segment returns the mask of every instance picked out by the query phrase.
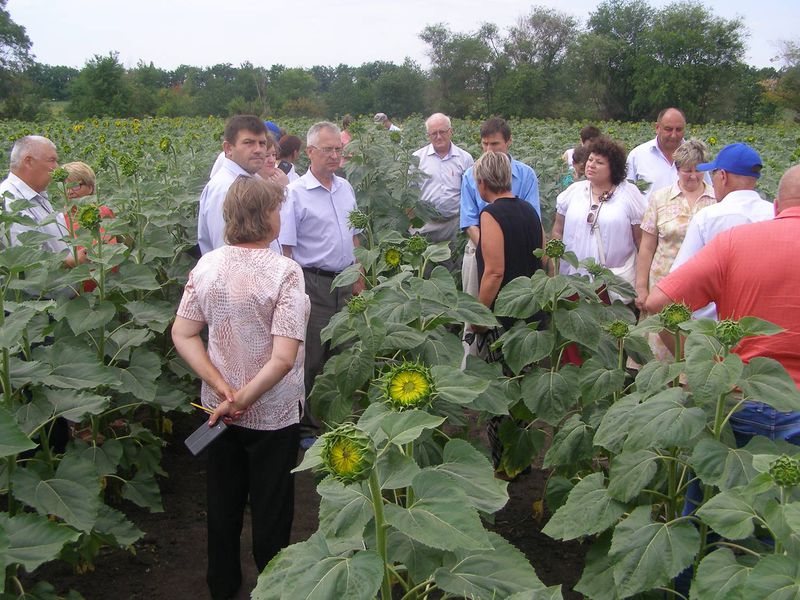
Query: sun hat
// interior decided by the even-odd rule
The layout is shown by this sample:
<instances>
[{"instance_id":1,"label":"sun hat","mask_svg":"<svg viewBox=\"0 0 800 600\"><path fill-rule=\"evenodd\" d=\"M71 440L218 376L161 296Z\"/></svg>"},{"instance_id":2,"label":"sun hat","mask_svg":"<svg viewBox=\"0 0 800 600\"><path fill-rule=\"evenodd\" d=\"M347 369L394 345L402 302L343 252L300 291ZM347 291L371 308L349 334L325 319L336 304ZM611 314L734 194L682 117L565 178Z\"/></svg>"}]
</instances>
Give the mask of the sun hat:
<instances>
[{"instance_id":1,"label":"sun hat","mask_svg":"<svg viewBox=\"0 0 800 600\"><path fill-rule=\"evenodd\" d=\"M698 164L696 168L699 171L707 171L720 169L730 173L756 178L760 177L762 166L762 162L758 153L752 148L746 144L742 143L734 143L728 145L721 149L713 162Z\"/></svg>"}]
</instances>

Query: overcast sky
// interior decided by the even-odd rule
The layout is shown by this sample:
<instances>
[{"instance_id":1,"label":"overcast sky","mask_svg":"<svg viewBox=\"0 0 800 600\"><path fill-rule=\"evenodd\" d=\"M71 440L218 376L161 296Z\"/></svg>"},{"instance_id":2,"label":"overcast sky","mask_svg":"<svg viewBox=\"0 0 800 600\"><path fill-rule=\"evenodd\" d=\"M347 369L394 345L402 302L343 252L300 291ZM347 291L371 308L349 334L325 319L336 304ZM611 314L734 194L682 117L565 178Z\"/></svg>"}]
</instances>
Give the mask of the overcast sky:
<instances>
[{"instance_id":1,"label":"overcast sky","mask_svg":"<svg viewBox=\"0 0 800 600\"><path fill-rule=\"evenodd\" d=\"M504 30L529 11L533 3L505 0L303 0L282 2L230 0L140 0L131 3L118 0L8 0L7 8L13 20L27 29L37 61L47 64L81 67L94 55L117 51L122 62L130 68L141 59L168 70L180 65L207 66L226 62L237 66L246 60L264 68L274 64L305 67L345 63L354 66L377 59L399 63L407 56L427 68L426 45L417 37L426 25L444 22L455 32L474 32L482 22L492 22ZM718 16L742 18L749 33L745 61L756 66L781 65L769 61L778 53L780 40L800 40L800 0L709 0L703 3ZM592 0L540 1L536 4L555 7L584 21L597 2ZM649 0L651 5L660 7L670 3L662 0Z\"/></svg>"}]
</instances>

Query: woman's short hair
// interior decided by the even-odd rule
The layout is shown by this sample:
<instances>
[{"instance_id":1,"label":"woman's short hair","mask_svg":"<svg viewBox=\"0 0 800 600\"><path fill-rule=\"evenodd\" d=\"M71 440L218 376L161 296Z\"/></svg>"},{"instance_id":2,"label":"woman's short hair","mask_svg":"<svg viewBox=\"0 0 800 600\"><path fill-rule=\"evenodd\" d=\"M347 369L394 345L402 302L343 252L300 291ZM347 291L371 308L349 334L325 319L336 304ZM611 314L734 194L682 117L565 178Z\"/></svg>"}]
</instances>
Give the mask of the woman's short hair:
<instances>
[{"instance_id":1,"label":"woman's short hair","mask_svg":"<svg viewBox=\"0 0 800 600\"><path fill-rule=\"evenodd\" d=\"M279 184L256 177L239 176L233 183L227 192L223 206L223 216L225 224L224 234L225 240L229 245L244 243L259 242L269 238L273 232L269 221L272 212L279 209L284 197L284 189Z\"/></svg>"},{"instance_id":2,"label":"woman's short hair","mask_svg":"<svg viewBox=\"0 0 800 600\"><path fill-rule=\"evenodd\" d=\"M96 184L96 175L92 168L87 164L83 162L78 161L64 164L63 167L68 173L68 178L85 185L94 192Z\"/></svg>"},{"instance_id":3,"label":"woman's short hair","mask_svg":"<svg viewBox=\"0 0 800 600\"><path fill-rule=\"evenodd\" d=\"M284 135L280 140L278 144L279 148L279 159L288 158L294 153L299 151L302 145L302 141L299 137L292 135Z\"/></svg>"},{"instance_id":4,"label":"woman's short hair","mask_svg":"<svg viewBox=\"0 0 800 600\"><path fill-rule=\"evenodd\" d=\"M589 153L596 154L604 157L608 160L610 171L610 177L612 184L618 185L625 180L627 171L626 162L627 154L624 146L607 136L602 135L589 144Z\"/></svg>"},{"instance_id":5,"label":"woman's short hair","mask_svg":"<svg viewBox=\"0 0 800 600\"><path fill-rule=\"evenodd\" d=\"M585 163L588 158L590 152L587 146L580 145L574 148L572 156L572 162L576 164L581 164Z\"/></svg>"},{"instance_id":6,"label":"woman's short hair","mask_svg":"<svg viewBox=\"0 0 800 600\"><path fill-rule=\"evenodd\" d=\"M487 151L474 162L473 169L473 175L476 183L483 182L489 190L495 193L503 193L511 190L512 184L512 175L510 159L505 153L501 152Z\"/></svg>"},{"instance_id":7,"label":"woman's short hair","mask_svg":"<svg viewBox=\"0 0 800 600\"><path fill-rule=\"evenodd\" d=\"M348 128L355 120L350 114L347 114L343 117L342 122L342 129L344 130Z\"/></svg>"},{"instance_id":8,"label":"woman's short hair","mask_svg":"<svg viewBox=\"0 0 800 600\"><path fill-rule=\"evenodd\" d=\"M673 160L677 168L695 166L701 163L708 162L709 158L708 148L704 142L694 138L686 141L677 148L673 154Z\"/></svg>"}]
</instances>

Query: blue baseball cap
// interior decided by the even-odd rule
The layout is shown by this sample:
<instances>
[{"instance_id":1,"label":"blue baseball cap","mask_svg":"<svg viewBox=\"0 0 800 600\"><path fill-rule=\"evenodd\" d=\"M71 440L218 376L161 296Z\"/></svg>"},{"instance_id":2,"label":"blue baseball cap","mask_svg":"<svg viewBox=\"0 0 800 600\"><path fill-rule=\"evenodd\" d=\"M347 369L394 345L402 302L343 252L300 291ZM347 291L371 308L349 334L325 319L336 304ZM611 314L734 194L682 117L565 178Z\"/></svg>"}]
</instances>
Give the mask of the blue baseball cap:
<instances>
[{"instance_id":1,"label":"blue baseball cap","mask_svg":"<svg viewBox=\"0 0 800 600\"><path fill-rule=\"evenodd\" d=\"M696 168L699 171L707 171L720 169L731 173L750 177L759 178L763 164L759 155L753 148L743 143L734 143L728 145L721 149L713 162L698 164Z\"/></svg>"}]
</instances>

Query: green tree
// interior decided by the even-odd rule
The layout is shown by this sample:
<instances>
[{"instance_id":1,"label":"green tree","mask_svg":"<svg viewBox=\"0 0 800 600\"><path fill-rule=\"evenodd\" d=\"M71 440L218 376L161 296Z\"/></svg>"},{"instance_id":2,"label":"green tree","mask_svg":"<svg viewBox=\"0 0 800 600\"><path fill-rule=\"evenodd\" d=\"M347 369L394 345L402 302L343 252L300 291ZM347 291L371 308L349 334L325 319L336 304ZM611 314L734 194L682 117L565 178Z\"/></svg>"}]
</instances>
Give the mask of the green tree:
<instances>
[{"instance_id":1,"label":"green tree","mask_svg":"<svg viewBox=\"0 0 800 600\"><path fill-rule=\"evenodd\" d=\"M132 93L130 85L125 76L125 70L118 58L118 53L110 53L106 56L96 55L88 61L77 77L70 85L70 95L71 99L66 111L71 118L81 119L94 116L116 116L125 117L134 115L131 103Z\"/></svg>"},{"instance_id":2,"label":"green tree","mask_svg":"<svg viewBox=\"0 0 800 600\"><path fill-rule=\"evenodd\" d=\"M419 66L408 57L401 66L392 65L377 78L374 83L376 111L385 112L393 117L403 118L415 113L421 113L425 111L424 94L426 83L426 78Z\"/></svg>"},{"instance_id":3,"label":"green tree","mask_svg":"<svg viewBox=\"0 0 800 600\"><path fill-rule=\"evenodd\" d=\"M39 111L39 102L34 93L35 91L23 74L24 70L33 64L33 59L30 53L31 42L27 35L25 28L13 22L6 8L7 0L0 0L0 100L0 118L20 118L31 119L35 117Z\"/></svg>"},{"instance_id":4,"label":"green tree","mask_svg":"<svg viewBox=\"0 0 800 600\"><path fill-rule=\"evenodd\" d=\"M800 43L791 41L784 41L779 59L785 63L773 88L771 96L775 99L777 105L788 112L795 120L800 120Z\"/></svg>"},{"instance_id":5,"label":"green tree","mask_svg":"<svg viewBox=\"0 0 800 600\"><path fill-rule=\"evenodd\" d=\"M37 88L38 93L43 97L48 99L62 101L69 100L69 84L79 75L79 70L75 68L66 66L54 66L34 63L25 70L24 74Z\"/></svg>"}]
</instances>

